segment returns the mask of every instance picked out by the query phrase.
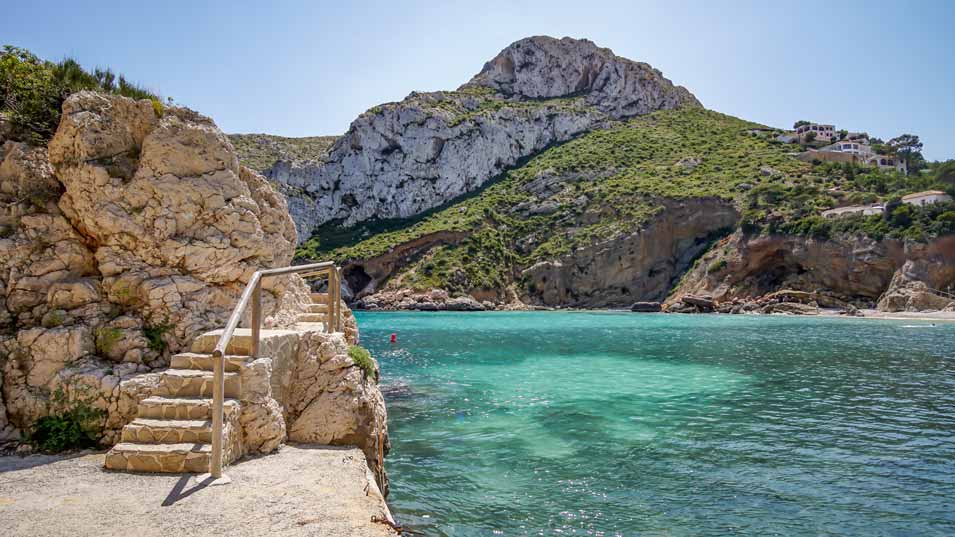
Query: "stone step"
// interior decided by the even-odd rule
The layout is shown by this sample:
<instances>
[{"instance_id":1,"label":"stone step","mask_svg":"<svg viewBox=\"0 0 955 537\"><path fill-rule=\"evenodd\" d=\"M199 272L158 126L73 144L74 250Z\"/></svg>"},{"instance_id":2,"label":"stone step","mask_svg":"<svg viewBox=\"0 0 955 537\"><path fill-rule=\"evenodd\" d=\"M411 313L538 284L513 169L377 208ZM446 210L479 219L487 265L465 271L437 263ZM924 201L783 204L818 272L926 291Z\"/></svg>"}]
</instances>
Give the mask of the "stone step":
<instances>
[{"instance_id":1,"label":"stone step","mask_svg":"<svg viewBox=\"0 0 955 537\"><path fill-rule=\"evenodd\" d=\"M211 420L183 420L136 418L122 429L121 442L151 444L212 443L212 425Z\"/></svg>"},{"instance_id":2,"label":"stone step","mask_svg":"<svg viewBox=\"0 0 955 537\"><path fill-rule=\"evenodd\" d=\"M259 356L268 356L273 357L282 355L283 351L294 347L297 343L299 335L295 330L263 329L260 334ZM252 341L251 330L247 328L239 328L234 331L232 339L226 350L227 355L239 355L246 356L250 354ZM223 331L219 329L202 334L195 339L189 351L195 353L211 354L216 346Z\"/></svg>"},{"instance_id":3,"label":"stone step","mask_svg":"<svg viewBox=\"0 0 955 537\"><path fill-rule=\"evenodd\" d=\"M197 353L189 352L174 355L171 359L170 367L176 369L193 369L209 371L213 371L214 360L212 355L207 353ZM250 356L232 355L225 355L225 371L230 372L237 372L251 361Z\"/></svg>"},{"instance_id":4,"label":"stone step","mask_svg":"<svg viewBox=\"0 0 955 537\"><path fill-rule=\"evenodd\" d=\"M153 444L142 444L122 442L113 446L106 456L105 465L106 469L145 472L181 473L185 472L202 473L208 471L211 455L211 445L199 443Z\"/></svg>"},{"instance_id":5,"label":"stone step","mask_svg":"<svg viewBox=\"0 0 955 537\"><path fill-rule=\"evenodd\" d=\"M323 313L327 312L328 308L328 303L312 303L307 306L307 313Z\"/></svg>"},{"instance_id":6,"label":"stone step","mask_svg":"<svg viewBox=\"0 0 955 537\"><path fill-rule=\"evenodd\" d=\"M139 402L137 413L137 417L142 418L180 420L211 419L213 402L211 398L191 397L169 397L153 396ZM226 399L223 405L224 413L226 420L238 415L241 409L239 402L234 399Z\"/></svg>"},{"instance_id":7,"label":"stone step","mask_svg":"<svg viewBox=\"0 0 955 537\"><path fill-rule=\"evenodd\" d=\"M181 396L198 397L213 397L213 372L190 369L171 369L160 372L160 395L177 397ZM233 372L225 372L224 377L225 390L224 395L228 398L238 398L241 391L240 374Z\"/></svg>"},{"instance_id":8,"label":"stone step","mask_svg":"<svg viewBox=\"0 0 955 537\"><path fill-rule=\"evenodd\" d=\"M328 293L311 293L311 298L314 303L328 303Z\"/></svg>"},{"instance_id":9,"label":"stone step","mask_svg":"<svg viewBox=\"0 0 955 537\"><path fill-rule=\"evenodd\" d=\"M297 322L305 323L307 322L318 323L325 322L326 318L324 313L306 313L302 314L298 314L296 318Z\"/></svg>"}]
</instances>

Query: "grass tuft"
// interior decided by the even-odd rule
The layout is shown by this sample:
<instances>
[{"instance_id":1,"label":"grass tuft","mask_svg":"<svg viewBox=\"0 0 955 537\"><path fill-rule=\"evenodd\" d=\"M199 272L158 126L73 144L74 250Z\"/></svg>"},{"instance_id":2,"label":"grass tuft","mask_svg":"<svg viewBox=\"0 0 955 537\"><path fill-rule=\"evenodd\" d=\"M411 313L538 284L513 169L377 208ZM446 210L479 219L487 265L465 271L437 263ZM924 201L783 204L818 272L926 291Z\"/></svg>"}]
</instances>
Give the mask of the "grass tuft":
<instances>
[{"instance_id":1,"label":"grass tuft","mask_svg":"<svg viewBox=\"0 0 955 537\"><path fill-rule=\"evenodd\" d=\"M358 345L350 345L348 349L348 354L356 366L360 368L363 372L365 379L372 378L377 383L379 379L375 364L368 350Z\"/></svg>"}]
</instances>

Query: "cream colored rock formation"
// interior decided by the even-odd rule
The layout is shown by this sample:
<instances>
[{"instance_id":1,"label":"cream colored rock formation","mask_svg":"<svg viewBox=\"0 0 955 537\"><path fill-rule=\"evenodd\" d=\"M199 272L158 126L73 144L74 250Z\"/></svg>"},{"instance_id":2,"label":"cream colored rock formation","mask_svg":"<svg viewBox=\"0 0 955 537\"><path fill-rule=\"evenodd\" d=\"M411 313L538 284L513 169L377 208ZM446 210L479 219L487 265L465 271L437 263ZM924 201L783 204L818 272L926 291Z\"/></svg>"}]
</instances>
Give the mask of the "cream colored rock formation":
<instances>
[{"instance_id":1,"label":"cream colored rock formation","mask_svg":"<svg viewBox=\"0 0 955 537\"><path fill-rule=\"evenodd\" d=\"M955 296L941 291L936 290L926 283L932 281L930 274L932 267L926 261L921 259L915 260L909 259L894 274L888 288L878 301L878 309L887 312L949 310L955 309Z\"/></svg>"},{"instance_id":2,"label":"cream colored rock formation","mask_svg":"<svg viewBox=\"0 0 955 537\"><path fill-rule=\"evenodd\" d=\"M297 236L285 202L260 175L239 166L231 144L211 120L185 108L167 108L159 114L150 102L82 91L65 101L62 122L48 149L7 141L0 154L0 441L18 437L52 410L53 394L61 390L68 401L80 401L102 410L103 445L116 444L108 463L111 467L158 471L204 471L208 458L211 353L217 334L209 330L223 327L247 281L256 270L290 264ZM258 359L238 356L227 378L228 460L246 453L270 453L290 437L300 441L359 445L384 485L382 459L388 444L384 404L375 378L366 378L348 356L348 342L357 342L357 326L347 310L344 334L324 335L322 305L313 303L304 280L297 276L266 279L262 299L268 336ZM241 336L229 352L241 352Z\"/></svg>"},{"instance_id":3,"label":"cream colored rock formation","mask_svg":"<svg viewBox=\"0 0 955 537\"><path fill-rule=\"evenodd\" d=\"M200 333L225 322L247 278L257 269L290 263L296 233L283 201L262 177L240 168L228 141L209 119L184 108L168 108L160 118L150 102L82 92L67 99L61 124L48 149L7 141L0 154L0 193L3 203L0 225L0 321L7 329L0 341L6 428L24 429L47 412L50 393L72 381L76 367L88 372L84 378L102 393L101 407L116 415L121 397L116 389L126 376L166 365L170 355ZM308 296L303 284L285 279L268 290L265 302L270 324L290 324L301 309L292 298ZM106 442L116 438L107 424Z\"/></svg>"},{"instance_id":4,"label":"cream colored rock formation","mask_svg":"<svg viewBox=\"0 0 955 537\"><path fill-rule=\"evenodd\" d=\"M383 466L384 458L390 448L384 399L377 385L379 373L376 362L374 374L368 374L356 366L348 354L348 340L344 334L329 334L314 331L301 333L285 407L290 440L296 442L341 445L356 445L362 449L383 490L387 493L388 485Z\"/></svg>"}]
</instances>

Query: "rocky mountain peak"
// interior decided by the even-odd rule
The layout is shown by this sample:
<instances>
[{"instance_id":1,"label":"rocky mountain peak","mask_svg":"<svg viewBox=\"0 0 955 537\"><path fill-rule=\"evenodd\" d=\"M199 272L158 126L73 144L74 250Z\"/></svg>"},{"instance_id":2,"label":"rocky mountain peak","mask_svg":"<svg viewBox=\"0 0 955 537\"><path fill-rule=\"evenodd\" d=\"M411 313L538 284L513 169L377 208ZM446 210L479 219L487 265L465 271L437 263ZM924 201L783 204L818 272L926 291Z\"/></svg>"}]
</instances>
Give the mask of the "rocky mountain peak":
<instances>
[{"instance_id":1,"label":"rocky mountain peak","mask_svg":"<svg viewBox=\"0 0 955 537\"><path fill-rule=\"evenodd\" d=\"M302 241L324 224L349 227L363 222L411 218L479 188L525 158L593 130L605 128L616 121L666 109L701 105L686 89L674 85L649 65L621 58L587 40L530 37L510 45L486 65L478 75L456 91L414 92L400 102L377 105L359 116L318 162L276 162L267 174L288 197L290 208Z\"/></svg>"},{"instance_id":2,"label":"rocky mountain peak","mask_svg":"<svg viewBox=\"0 0 955 537\"><path fill-rule=\"evenodd\" d=\"M517 41L504 49L494 58L485 64L481 71L462 87L490 87L505 96L529 99L541 99L581 95L585 95L588 103L617 118L644 114L654 110L684 106L702 106L694 95L682 86L676 86L650 65L616 56L611 49L599 47L589 40L566 37L559 39L547 36L534 36Z\"/></svg>"}]
</instances>

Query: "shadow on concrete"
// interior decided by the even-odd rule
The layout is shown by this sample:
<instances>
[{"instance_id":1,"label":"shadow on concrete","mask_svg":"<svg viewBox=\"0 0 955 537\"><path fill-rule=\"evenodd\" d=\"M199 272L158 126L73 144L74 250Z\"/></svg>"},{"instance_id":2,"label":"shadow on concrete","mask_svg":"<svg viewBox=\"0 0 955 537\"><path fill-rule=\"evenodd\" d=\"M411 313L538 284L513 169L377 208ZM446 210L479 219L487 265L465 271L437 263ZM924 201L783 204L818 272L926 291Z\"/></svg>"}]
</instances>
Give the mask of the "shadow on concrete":
<instances>
[{"instance_id":1,"label":"shadow on concrete","mask_svg":"<svg viewBox=\"0 0 955 537\"><path fill-rule=\"evenodd\" d=\"M210 480L198 482L191 488L186 489L186 485L193 479L193 475L186 474L181 476L165 499L161 504L162 507L168 507L173 505L177 502L209 486Z\"/></svg>"},{"instance_id":2,"label":"shadow on concrete","mask_svg":"<svg viewBox=\"0 0 955 537\"><path fill-rule=\"evenodd\" d=\"M64 454L58 454L54 455L44 454L33 454L25 456L15 455L6 455L0 456L0 474L13 471L28 469L39 466L76 458L106 452L100 452L87 450Z\"/></svg>"}]
</instances>

